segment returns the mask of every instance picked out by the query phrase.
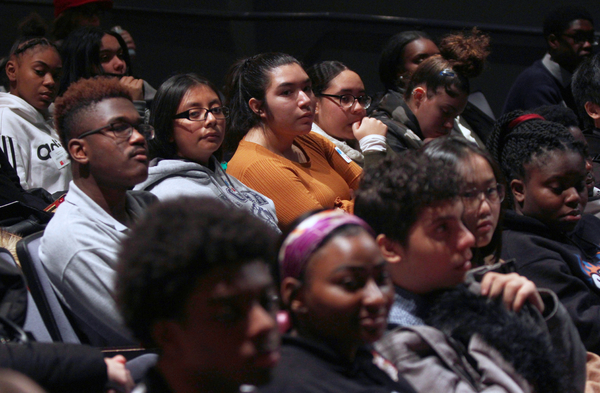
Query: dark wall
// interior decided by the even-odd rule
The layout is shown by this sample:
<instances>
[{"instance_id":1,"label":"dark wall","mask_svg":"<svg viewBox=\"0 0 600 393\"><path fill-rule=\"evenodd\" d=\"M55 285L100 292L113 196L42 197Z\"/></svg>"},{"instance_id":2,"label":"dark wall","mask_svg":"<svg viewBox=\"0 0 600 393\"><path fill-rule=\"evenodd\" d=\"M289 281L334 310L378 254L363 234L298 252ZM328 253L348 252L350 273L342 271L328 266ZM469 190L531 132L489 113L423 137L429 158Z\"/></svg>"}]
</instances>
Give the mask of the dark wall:
<instances>
[{"instance_id":1,"label":"dark wall","mask_svg":"<svg viewBox=\"0 0 600 393\"><path fill-rule=\"evenodd\" d=\"M436 0L408 1L306 0L302 1L260 0L226 0L222 2L198 0L117 0L114 9L102 19L104 27L120 25L131 33L137 43L136 75L146 79L157 88L165 78L176 72L195 71L221 85L229 65L238 58L264 51L282 51L296 56L309 65L315 61L335 59L342 61L361 75L369 91L374 92L381 88L377 73L379 52L384 42L394 33L415 28L415 21L358 21L292 16L288 18L280 17L270 20L256 18L248 20L241 17L240 13L307 13L324 12L354 14L359 18L369 15L382 15L425 19L420 22L421 26L436 38L460 27L484 26L492 35L492 52L487 69L482 76L473 81L473 90L482 89L496 114L500 112L504 99L512 82L521 70L544 54L545 44L540 34L525 31L501 32L503 27L540 29L544 16L551 6L559 4L541 0L491 2L479 0L449 1ZM31 12L36 11L49 22L53 18L52 0L24 1L0 1L0 21L2 28L0 39L0 53L7 53L12 42L16 38L18 22ZM569 3L585 6L600 22L600 9L591 1L572 1Z\"/></svg>"}]
</instances>

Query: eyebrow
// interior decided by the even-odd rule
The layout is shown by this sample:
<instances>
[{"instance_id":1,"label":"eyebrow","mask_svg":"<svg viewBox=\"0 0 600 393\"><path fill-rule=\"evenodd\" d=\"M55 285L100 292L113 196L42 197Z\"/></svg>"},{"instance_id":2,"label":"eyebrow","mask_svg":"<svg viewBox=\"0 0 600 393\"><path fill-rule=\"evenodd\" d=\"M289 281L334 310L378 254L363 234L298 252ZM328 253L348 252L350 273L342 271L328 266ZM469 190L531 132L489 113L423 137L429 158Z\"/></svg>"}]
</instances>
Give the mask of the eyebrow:
<instances>
[{"instance_id":1,"label":"eyebrow","mask_svg":"<svg viewBox=\"0 0 600 393\"><path fill-rule=\"evenodd\" d=\"M368 268L362 265L361 266L351 265L342 265L337 268L332 272L336 273L345 270L355 271L360 272L367 270L369 270ZM387 265L387 261L384 259L382 259L372 266L375 269L379 268L383 268Z\"/></svg>"},{"instance_id":2,"label":"eyebrow","mask_svg":"<svg viewBox=\"0 0 600 393\"><path fill-rule=\"evenodd\" d=\"M310 84L310 78L308 78L298 83L292 82L284 82L278 85L277 88L293 86L297 85Z\"/></svg>"},{"instance_id":3,"label":"eyebrow","mask_svg":"<svg viewBox=\"0 0 600 393\"><path fill-rule=\"evenodd\" d=\"M195 107L206 109L202 107L200 103L194 102L191 103L189 103L184 107L186 107L189 109L187 110L192 109ZM216 103L220 105L221 103L219 99L215 99L211 101L210 101L208 105L209 107Z\"/></svg>"}]
</instances>

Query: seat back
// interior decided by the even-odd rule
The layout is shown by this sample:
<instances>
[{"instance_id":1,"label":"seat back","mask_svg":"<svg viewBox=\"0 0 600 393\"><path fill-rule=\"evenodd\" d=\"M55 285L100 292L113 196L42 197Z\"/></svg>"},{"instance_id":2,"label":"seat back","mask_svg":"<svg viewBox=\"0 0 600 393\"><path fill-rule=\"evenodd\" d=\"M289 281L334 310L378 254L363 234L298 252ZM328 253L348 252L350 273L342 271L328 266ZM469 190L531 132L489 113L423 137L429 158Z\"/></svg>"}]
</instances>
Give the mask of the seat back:
<instances>
[{"instance_id":1,"label":"seat back","mask_svg":"<svg viewBox=\"0 0 600 393\"><path fill-rule=\"evenodd\" d=\"M42 318L39 310L29 290L27 293L27 308L25 320L23 328L26 331L32 333L37 342L53 342L52 338ZM18 265L9 251L3 248L0 248L0 261L20 269Z\"/></svg>"},{"instance_id":2,"label":"seat back","mask_svg":"<svg viewBox=\"0 0 600 393\"><path fill-rule=\"evenodd\" d=\"M43 231L28 236L20 240L17 244L17 255L20 261L23 272L27 280L32 297L39 309L42 318L51 336L54 341L73 343L79 343L81 342L53 288L43 265L39 258L38 251L43 233Z\"/></svg>"}]
</instances>

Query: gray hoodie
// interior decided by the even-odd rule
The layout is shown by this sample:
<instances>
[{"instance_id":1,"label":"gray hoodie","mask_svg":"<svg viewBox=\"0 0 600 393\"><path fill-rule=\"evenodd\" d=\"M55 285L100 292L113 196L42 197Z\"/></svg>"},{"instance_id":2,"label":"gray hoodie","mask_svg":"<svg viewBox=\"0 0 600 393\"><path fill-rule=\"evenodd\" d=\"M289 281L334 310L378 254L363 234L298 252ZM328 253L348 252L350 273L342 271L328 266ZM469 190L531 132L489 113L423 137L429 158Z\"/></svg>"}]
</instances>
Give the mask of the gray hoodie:
<instances>
[{"instance_id":1,"label":"gray hoodie","mask_svg":"<svg viewBox=\"0 0 600 393\"><path fill-rule=\"evenodd\" d=\"M200 164L183 159L167 159L155 158L150 163L147 180L135 186L134 190L143 190L151 192L162 201L167 199L185 196L205 196L218 198L224 202L246 210L266 222L279 232L277 224L278 222L273 201L265 196L249 188L232 176L225 173L216 158L212 156L210 160L214 170Z\"/></svg>"}]
</instances>

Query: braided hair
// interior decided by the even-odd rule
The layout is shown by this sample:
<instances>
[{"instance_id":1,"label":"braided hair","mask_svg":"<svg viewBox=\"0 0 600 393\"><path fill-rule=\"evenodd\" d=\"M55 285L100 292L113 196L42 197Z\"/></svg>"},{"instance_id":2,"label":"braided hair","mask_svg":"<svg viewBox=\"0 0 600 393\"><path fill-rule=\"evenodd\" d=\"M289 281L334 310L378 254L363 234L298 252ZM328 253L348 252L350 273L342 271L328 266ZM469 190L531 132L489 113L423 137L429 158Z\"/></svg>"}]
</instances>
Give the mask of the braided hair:
<instances>
[{"instance_id":1,"label":"braided hair","mask_svg":"<svg viewBox=\"0 0 600 393\"><path fill-rule=\"evenodd\" d=\"M525 167L539 158L555 150L576 152L585 158L585 147L583 143L575 139L565 126L558 123L547 121L538 115L529 114L521 110L517 110L506 114L497 121L487 143L487 148L494 158L500 165L508 184L514 179L525 179L527 175ZM505 201L507 208L513 208L512 194L508 192Z\"/></svg>"}]
</instances>

